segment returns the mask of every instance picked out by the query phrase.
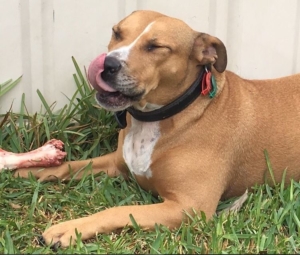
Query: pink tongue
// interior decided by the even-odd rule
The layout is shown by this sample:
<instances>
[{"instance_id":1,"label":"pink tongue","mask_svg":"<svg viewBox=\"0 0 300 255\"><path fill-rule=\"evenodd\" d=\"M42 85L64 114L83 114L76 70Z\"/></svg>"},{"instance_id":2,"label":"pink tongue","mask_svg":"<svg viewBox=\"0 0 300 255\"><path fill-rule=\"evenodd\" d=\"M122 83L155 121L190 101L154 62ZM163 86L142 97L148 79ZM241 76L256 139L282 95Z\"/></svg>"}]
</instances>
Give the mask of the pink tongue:
<instances>
[{"instance_id":1,"label":"pink tongue","mask_svg":"<svg viewBox=\"0 0 300 255\"><path fill-rule=\"evenodd\" d=\"M103 81L100 74L103 72L104 68L104 63L106 55L106 53L100 54L97 58L92 61L89 67L88 72L88 78L92 86L96 89L99 87L103 90L109 92L115 92L116 90L112 88Z\"/></svg>"}]
</instances>

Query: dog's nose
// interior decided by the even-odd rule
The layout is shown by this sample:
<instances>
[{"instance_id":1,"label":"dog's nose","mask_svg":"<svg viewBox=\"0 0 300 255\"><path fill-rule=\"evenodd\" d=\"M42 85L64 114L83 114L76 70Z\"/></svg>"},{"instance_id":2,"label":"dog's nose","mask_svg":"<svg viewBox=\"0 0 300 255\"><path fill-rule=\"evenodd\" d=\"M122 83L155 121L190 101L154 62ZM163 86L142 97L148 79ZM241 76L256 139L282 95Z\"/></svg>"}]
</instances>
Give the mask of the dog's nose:
<instances>
[{"instance_id":1,"label":"dog's nose","mask_svg":"<svg viewBox=\"0 0 300 255\"><path fill-rule=\"evenodd\" d=\"M114 57L107 56L105 59L104 64L104 73L111 76L117 74L118 72L121 68L121 64L119 60Z\"/></svg>"}]
</instances>

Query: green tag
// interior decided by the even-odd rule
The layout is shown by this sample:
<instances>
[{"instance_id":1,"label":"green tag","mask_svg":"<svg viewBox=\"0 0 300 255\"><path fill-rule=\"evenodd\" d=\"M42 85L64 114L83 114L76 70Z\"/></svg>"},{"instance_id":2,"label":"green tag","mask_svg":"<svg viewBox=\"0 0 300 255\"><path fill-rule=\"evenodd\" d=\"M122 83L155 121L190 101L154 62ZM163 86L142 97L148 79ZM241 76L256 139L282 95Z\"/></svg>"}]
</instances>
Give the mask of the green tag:
<instances>
[{"instance_id":1,"label":"green tag","mask_svg":"<svg viewBox=\"0 0 300 255\"><path fill-rule=\"evenodd\" d=\"M217 90L217 86L216 81L213 75L211 75L211 80L212 88L210 92L209 93L210 98L213 98L216 94Z\"/></svg>"}]
</instances>

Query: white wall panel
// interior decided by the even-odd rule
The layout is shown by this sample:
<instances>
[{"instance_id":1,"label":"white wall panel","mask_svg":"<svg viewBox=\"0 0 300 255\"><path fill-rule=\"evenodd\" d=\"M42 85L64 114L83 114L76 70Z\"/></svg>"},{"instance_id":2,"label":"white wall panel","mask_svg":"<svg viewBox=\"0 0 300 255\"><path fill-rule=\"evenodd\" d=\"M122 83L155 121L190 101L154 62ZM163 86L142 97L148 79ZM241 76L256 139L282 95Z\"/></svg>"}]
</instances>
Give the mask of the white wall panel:
<instances>
[{"instance_id":1,"label":"white wall panel","mask_svg":"<svg viewBox=\"0 0 300 255\"><path fill-rule=\"evenodd\" d=\"M72 75L75 71L71 59L71 55L75 57L80 67L87 66L94 57L105 51L111 34L111 27L121 19L136 9L152 9L182 19L194 29L217 36L226 44L228 52L228 69L233 71L246 78L260 79L265 78L273 78L300 72L300 2L296 0L229 0L163 0L25 0L0 0L0 82L23 75L21 83L0 100L0 112L6 112L14 100L14 111L19 111L22 92L26 94L26 104L30 112L34 112L40 109L41 104L36 92L37 88L42 92L49 104L57 102L56 110L68 102L65 95L69 96L73 94L76 88Z\"/></svg>"}]
</instances>

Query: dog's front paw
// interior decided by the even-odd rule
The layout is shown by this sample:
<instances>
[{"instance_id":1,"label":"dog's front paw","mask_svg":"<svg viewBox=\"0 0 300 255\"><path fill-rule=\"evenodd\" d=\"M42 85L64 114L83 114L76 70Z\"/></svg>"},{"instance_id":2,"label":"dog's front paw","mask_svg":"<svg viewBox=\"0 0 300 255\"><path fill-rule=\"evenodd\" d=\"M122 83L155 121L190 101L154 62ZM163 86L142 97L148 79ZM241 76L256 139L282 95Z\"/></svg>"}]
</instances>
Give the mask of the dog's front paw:
<instances>
[{"instance_id":1,"label":"dog's front paw","mask_svg":"<svg viewBox=\"0 0 300 255\"><path fill-rule=\"evenodd\" d=\"M78 235L80 235L82 240L84 240L89 238L93 236L93 235L97 232L93 230L94 228L89 222L89 217L84 217L86 218L82 218L65 222L52 226L48 229L42 234L45 244L50 245L52 245L52 248L56 249L59 247L67 247L71 245L74 245Z\"/></svg>"},{"instance_id":2,"label":"dog's front paw","mask_svg":"<svg viewBox=\"0 0 300 255\"><path fill-rule=\"evenodd\" d=\"M66 247L70 245L74 244L76 236L75 229L71 223L73 221L69 221L52 226L48 229L42 234L45 244L50 245L55 249L59 247ZM76 230L79 232L81 231Z\"/></svg>"}]
</instances>

